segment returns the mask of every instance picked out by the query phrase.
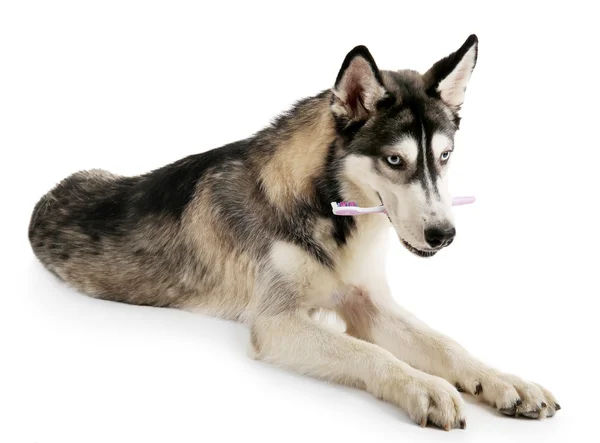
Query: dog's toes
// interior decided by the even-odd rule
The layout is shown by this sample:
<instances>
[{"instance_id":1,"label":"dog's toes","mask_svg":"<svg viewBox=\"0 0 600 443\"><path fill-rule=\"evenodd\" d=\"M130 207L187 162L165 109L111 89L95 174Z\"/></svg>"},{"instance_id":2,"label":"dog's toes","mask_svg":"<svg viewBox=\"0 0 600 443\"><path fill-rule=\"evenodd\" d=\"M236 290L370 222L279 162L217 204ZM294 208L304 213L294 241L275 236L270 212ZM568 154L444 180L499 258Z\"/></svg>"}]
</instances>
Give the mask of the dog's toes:
<instances>
[{"instance_id":1,"label":"dog's toes","mask_svg":"<svg viewBox=\"0 0 600 443\"><path fill-rule=\"evenodd\" d=\"M468 377L458 378L457 387L463 387L482 401L498 409L500 413L509 416L522 416L537 419L541 419L554 416L560 407L551 393L540 385L525 381L515 376L498 372L493 369L486 373L480 373L475 377L469 379Z\"/></svg>"},{"instance_id":2,"label":"dog's toes","mask_svg":"<svg viewBox=\"0 0 600 443\"><path fill-rule=\"evenodd\" d=\"M463 415L464 401L455 388L445 380L434 376L422 375L414 378L412 383L408 384L409 390L403 391L384 393L383 398L389 398L390 393L392 401L397 393L398 404L404 403L409 416L418 424L423 427L433 425L447 431L456 428L463 428L467 425ZM405 382L402 386L406 386Z\"/></svg>"}]
</instances>

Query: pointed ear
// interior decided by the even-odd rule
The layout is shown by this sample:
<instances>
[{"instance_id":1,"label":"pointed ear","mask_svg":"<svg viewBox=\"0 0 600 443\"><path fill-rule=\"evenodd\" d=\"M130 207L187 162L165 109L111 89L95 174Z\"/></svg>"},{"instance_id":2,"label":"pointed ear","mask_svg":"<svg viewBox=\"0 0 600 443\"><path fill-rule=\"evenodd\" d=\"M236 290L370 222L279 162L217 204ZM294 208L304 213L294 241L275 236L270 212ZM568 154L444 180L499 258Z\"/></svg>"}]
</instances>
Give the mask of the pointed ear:
<instances>
[{"instance_id":1,"label":"pointed ear","mask_svg":"<svg viewBox=\"0 0 600 443\"><path fill-rule=\"evenodd\" d=\"M365 46L358 46L348 53L339 72L334 86L331 107L333 113L338 117L352 121L366 120L375 111L377 103L386 93L380 72L372 56Z\"/></svg>"},{"instance_id":2,"label":"pointed ear","mask_svg":"<svg viewBox=\"0 0 600 443\"><path fill-rule=\"evenodd\" d=\"M477 61L478 47L478 40L476 35L470 35L460 49L437 62L423 76L428 95L441 99L445 103L446 103L456 115L464 101L465 90Z\"/></svg>"}]
</instances>

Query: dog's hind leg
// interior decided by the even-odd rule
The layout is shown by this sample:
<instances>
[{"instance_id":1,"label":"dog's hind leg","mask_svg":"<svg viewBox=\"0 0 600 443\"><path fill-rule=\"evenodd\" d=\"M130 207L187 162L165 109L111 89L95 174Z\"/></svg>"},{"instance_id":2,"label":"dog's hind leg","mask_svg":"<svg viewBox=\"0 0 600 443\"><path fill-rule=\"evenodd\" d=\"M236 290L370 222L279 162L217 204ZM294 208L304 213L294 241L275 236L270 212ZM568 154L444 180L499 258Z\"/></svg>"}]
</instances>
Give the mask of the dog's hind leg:
<instances>
[{"instance_id":1,"label":"dog's hind leg","mask_svg":"<svg viewBox=\"0 0 600 443\"><path fill-rule=\"evenodd\" d=\"M394 303L389 294L381 294L381 285L378 285L378 292L356 287L339 302L339 312L348 324L348 333L378 345L392 352L396 357L425 372L444 378L461 390L467 391L507 415L522 415L533 418L551 417L560 408L552 394L537 384L525 381L515 376L503 373L486 365L474 357L456 342L431 328Z\"/></svg>"}]
</instances>

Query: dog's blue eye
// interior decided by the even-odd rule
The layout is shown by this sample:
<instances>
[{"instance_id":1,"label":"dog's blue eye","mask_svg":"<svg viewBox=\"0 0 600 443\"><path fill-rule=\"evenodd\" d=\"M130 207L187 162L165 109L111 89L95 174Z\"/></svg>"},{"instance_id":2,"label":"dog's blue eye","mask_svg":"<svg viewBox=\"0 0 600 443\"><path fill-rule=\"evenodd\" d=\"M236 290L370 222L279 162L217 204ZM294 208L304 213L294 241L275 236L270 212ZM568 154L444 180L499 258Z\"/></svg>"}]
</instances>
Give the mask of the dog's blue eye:
<instances>
[{"instance_id":1,"label":"dog's blue eye","mask_svg":"<svg viewBox=\"0 0 600 443\"><path fill-rule=\"evenodd\" d=\"M387 156L387 158L386 159L389 164L394 166L398 166L402 164L402 160L400 156L396 155L390 155L392 156Z\"/></svg>"},{"instance_id":2,"label":"dog's blue eye","mask_svg":"<svg viewBox=\"0 0 600 443\"><path fill-rule=\"evenodd\" d=\"M441 161L444 162L448 161L449 157L450 159L451 151L446 151L442 153L440 159L441 157Z\"/></svg>"}]
</instances>

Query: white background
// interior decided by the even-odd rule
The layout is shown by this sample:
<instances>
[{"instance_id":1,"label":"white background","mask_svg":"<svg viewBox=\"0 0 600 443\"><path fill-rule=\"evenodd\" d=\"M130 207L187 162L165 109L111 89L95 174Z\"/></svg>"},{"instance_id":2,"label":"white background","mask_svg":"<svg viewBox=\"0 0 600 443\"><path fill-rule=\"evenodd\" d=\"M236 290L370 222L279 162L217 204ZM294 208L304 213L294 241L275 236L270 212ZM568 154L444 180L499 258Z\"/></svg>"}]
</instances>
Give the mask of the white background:
<instances>
[{"instance_id":1,"label":"white background","mask_svg":"<svg viewBox=\"0 0 600 443\"><path fill-rule=\"evenodd\" d=\"M590 6L572 1L557 6L546 3L489 4L351 1L266 5L167 1L35 2L3 1L0 7L0 126L2 278L0 321L0 441L8 443L295 441L597 441L598 379L594 360L598 345L598 163L600 159L598 128L598 24ZM243 326L179 311L130 306L89 299L69 289L44 270L31 253L26 234L30 213L36 201L58 181L76 170L99 167L123 174L140 174L185 156L249 136L296 100L331 86L346 53L357 44L367 44L381 68L426 70L433 62L458 48L471 32L480 37L480 57L467 93L451 174L453 194L476 194L477 204L456 209L458 236L451 248L426 261L409 255L390 232L389 272L396 298L428 323L450 335L488 363L545 385L555 393L563 408L552 420L509 419L467 398L468 430L447 432L413 425L402 411L360 392L289 373L246 358L248 334Z\"/></svg>"}]
</instances>

